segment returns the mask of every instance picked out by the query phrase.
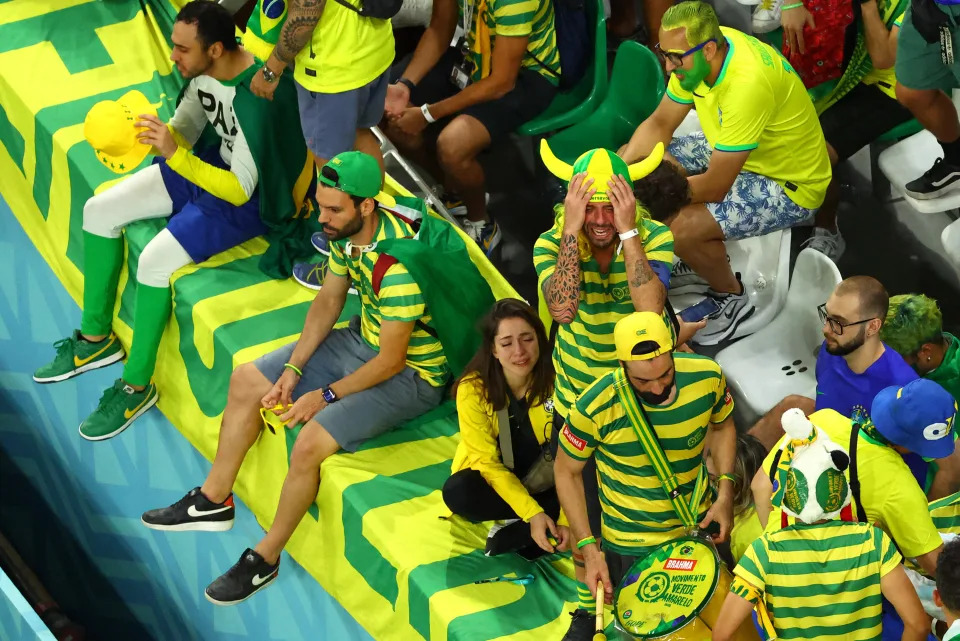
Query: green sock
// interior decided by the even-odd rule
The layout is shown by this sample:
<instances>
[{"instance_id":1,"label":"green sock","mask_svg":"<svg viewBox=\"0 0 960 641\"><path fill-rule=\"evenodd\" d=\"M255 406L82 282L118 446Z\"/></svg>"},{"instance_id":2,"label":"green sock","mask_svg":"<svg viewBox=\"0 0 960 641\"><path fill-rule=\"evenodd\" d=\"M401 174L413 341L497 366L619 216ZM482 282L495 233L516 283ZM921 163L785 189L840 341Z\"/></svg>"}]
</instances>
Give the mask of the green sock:
<instances>
[{"instance_id":1,"label":"green sock","mask_svg":"<svg viewBox=\"0 0 960 641\"><path fill-rule=\"evenodd\" d=\"M172 308L172 295L170 287L153 287L138 282L134 317L133 342L123 373L123 380L131 385L146 386L149 382L155 367L159 345Z\"/></svg>"},{"instance_id":2,"label":"green sock","mask_svg":"<svg viewBox=\"0 0 960 641\"><path fill-rule=\"evenodd\" d=\"M584 583L577 581L577 593L579 604L578 608L585 610L590 614L596 614L595 606L595 602L594 598L591 594L590 590Z\"/></svg>"},{"instance_id":3,"label":"green sock","mask_svg":"<svg viewBox=\"0 0 960 641\"><path fill-rule=\"evenodd\" d=\"M111 328L119 278L123 257L123 238L107 238L83 231L84 245L83 251L84 261L84 284L81 332L88 335L104 335L110 332Z\"/></svg>"}]
</instances>

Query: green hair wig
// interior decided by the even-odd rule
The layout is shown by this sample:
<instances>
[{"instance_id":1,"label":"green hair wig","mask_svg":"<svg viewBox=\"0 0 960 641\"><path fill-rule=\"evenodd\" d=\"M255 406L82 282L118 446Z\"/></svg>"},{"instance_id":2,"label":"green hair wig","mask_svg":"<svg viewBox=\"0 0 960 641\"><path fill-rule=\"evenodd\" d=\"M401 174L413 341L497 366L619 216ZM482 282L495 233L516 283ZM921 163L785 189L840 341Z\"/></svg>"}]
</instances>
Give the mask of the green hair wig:
<instances>
[{"instance_id":1,"label":"green hair wig","mask_svg":"<svg viewBox=\"0 0 960 641\"><path fill-rule=\"evenodd\" d=\"M693 47L712 39L716 40L718 46L724 43L725 39L720 29L720 24L714 8L710 4L697 0L686 0L673 5L664 14L660 25L663 30L670 31L681 28L686 28L685 34L688 44Z\"/></svg>"},{"instance_id":2,"label":"green hair wig","mask_svg":"<svg viewBox=\"0 0 960 641\"><path fill-rule=\"evenodd\" d=\"M939 342L942 337L942 315L936 301L922 294L908 294L891 297L885 322L881 329L881 339L902 356L914 354L925 344Z\"/></svg>"}]
</instances>

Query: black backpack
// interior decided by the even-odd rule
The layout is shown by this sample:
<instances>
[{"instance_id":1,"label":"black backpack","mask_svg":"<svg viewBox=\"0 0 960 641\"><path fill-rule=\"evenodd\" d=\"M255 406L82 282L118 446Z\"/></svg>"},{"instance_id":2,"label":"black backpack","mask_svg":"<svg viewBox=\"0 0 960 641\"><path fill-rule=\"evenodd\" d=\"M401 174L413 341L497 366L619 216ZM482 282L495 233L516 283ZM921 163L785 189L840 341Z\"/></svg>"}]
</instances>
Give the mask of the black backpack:
<instances>
[{"instance_id":1,"label":"black backpack","mask_svg":"<svg viewBox=\"0 0 960 641\"><path fill-rule=\"evenodd\" d=\"M554 2L554 13L556 38L561 68L559 73L531 53L527 52L540 66L559 79L559 87L562 92L571 89L582 79L592 58L592 41L585 4L585 0L548 0Z\"/></svg>"},{"instance_id":2,"label":"black backpack","mask_svg":"<svg viewBox=\"0 0 960 641\"><path fill-rule=\"evenodd\" d=\"M362 0L362 4L359 8L346 0L335 0L340 4L345 7L350 9L363 17L386 20L395 16L399 11L403 4L403 0Z\"/></svg>"}]
</instances>

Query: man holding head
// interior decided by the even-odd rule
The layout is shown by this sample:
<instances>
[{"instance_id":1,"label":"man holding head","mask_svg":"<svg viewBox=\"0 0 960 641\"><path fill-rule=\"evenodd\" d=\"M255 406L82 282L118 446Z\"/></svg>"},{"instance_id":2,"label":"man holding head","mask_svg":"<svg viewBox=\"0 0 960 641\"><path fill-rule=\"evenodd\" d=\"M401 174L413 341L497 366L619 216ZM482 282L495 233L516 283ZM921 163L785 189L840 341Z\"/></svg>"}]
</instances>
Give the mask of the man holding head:
<instances>
[{"instance_id":1,"label":"man holding head","mask_svg":"<svg viewBox=\"0 0 960 641\"><path fill-rule=\"evenodd\" d=\"M691 200L669 223L675 238L675 251L687 267L673 276L672 289L705 292L719 300L720 308L694 340L708 346L734 336L741 322L755 311L739 279L726 260L724 241L756 236L811 221L823 201L832 174L824 138L814 107L799 77L777 50L739 31L721 26L711 5L695 0L676 4L664 14L657 47L671 76L666 94L655 112L643 122L619 153L628 163L647 156L659 142L669 145L668 152L689 176ZM692 108L696 108L703 132L674 138L674 132Z\"/></svg>"},{"instance_id":2,"label":"man holding head","mask_svg":"<svg viewBox=\"0 0 960 641\"><path fill-rule=\"evenodd\" d=\"M675 351L672 333L661 313L637 312L620 319L613 331L618 366L602 375L582 393L570 409L560 435L560 447L554 469L558 497L569 522L575 547L585 556L585 581L592 594L602 580L607 603L612 599L614 589L636 558L646 555L657 546L696 528L708 529L712 522L719 526L718 540L726 540L733 523L733 473L737 436L732 417L733 401L718 363L702 355ZM586 506L598 499L585 491L581 472L595 453L599 476L599 501L602 511L602 548L591 533ZM577 610L564 641L592 640L592 622ZM710 439L711 454L718 474L718 492L709 489L703 453L706 438ZM668 494L657 470L668 470L677 492Z\"/></svg>"},{"instance_id":3,"label":"man holding head","mask_svg":"<svg viewBox=\"0 0 960 641\"><path fill-rule=\"evenodd\" d=\"M281 551L316 498L323 461L342 449L352 453L365 441L440 404L450 370L419 287L402 263L395 263L385 270L378 293L374 290L372 272L379 256L378 241L414 235L410 223L382 208L393 204L393 199L380 191L381 177L378 161L363 152L351 151L337 155L321 169L317 196L323 228L332 242L329 270L307 316L299 339L233 371L214 464L202 486L193 489L173 505L143 513L142 522L150 529L220 531L231 529L234 518L233 486L246 454L263 431L260 408L270 410L278 406L279 421L291 427L301 424L273 523L264 538L252 549L246 549L236 564L206 588L206 598L217 605L237 604L271 583L277 576ZM362 313L346 327L334 329L352 285L359 293Z\"/></svg>"}]
</instances>

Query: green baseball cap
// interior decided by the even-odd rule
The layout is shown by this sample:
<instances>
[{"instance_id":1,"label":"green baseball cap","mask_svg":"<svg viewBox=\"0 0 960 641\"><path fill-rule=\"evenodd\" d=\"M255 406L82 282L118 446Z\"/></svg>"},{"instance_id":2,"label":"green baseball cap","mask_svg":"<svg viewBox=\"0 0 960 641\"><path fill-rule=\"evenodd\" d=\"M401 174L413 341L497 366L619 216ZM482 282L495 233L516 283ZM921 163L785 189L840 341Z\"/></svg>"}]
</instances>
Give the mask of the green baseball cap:
<instances>
[{"instance_id":1,"label":"green baseball cap","mask_svg":"<svg viewBox=\"0 0 960 641\"><path fill-rule=\"evenodd\" d=\"M347 151L337 155L321 168L318 180L323 185L337 189L353 196L364 198L373 198L383 205L389 207L394 206L396 202L393 197L381 191L382 177L379 163L371 155L358 151Z\"/></svg>"}]
</instances>

